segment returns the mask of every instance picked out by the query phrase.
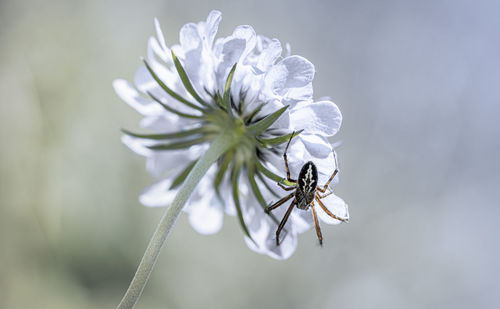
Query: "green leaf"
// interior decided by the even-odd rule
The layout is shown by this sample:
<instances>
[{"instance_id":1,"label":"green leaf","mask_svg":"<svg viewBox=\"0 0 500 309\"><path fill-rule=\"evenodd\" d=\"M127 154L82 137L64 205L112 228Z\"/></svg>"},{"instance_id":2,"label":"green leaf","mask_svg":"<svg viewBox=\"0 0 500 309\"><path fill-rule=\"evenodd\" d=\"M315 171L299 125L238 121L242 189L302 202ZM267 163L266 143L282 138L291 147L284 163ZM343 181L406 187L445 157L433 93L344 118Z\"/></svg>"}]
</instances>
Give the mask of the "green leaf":
<instances>
[{"instance_id":1,"label":"green leaf","mask_svg":"<svg viewBox=\"0 0 500 309\"><path fill-rule=\"evenodd\" d=\"M281 198L280 195L279 195L271 188L269 184L265 181L264 176L261 175L263 174L259 172L255 174L257 175L257 176L269 192L276 198Z\"/></svg>"},{"instance_id":2,"label":"green leaf","mask_svg":"<svg viewBox=\"0 0 500 309\"><path fill-rule=\"evenodd\" d=\"M260 172L270 179L277 182L284 184L288 186L292 186L296 184L290 182L284 177L279 176L275 174L271 171L269 170L260 163L261 162L257 160L256 163L257 168L259 172Z\"/></svg>"},{"instance_id":3,"label":"green leaf","mask_svg":"<svg viewBox=\"0 0 500 309\"><path fill-rule=\"evenodd\" d=\"M166 144L160 144L156 145L148 146L149 149L156 150L170 150L183 149L189 147L193 145L199 144L208 140L207 137L203 136L201 137L189 140L177 142Z\"/></svg>"},{"instance_id":4,"label":"green leaf","mask_svg":"<svg viewBox=\"0 0 500 309\"><path fill-rule=\"evenodd\" d=\"M201 104L207 106L209 106L198 94L192 85L187 74L179 60L176 56L173 50L171 52L174 63L178 73L184 86L189 93Z\"/></svg>"},{"instance_id":5,"label":"green leaf","mask_svg":"<svg viewBox=\"0 0 500 309\"><path fill-rule=\"evenodd\" d=\"M253 119L262 109L264 105L265 104L261 104L257 106L249 115L244 117L244 123L247 124L251 123Z\"/></svg>"},{"instance_id":6,"label":"green leaf","mask_svg":"<svg viewBox=\"0 0 500 309\"><path fill-rule=\"evenodd\" d=\"M196 119L200 119L204 118L202 116L187 114L176 110L167 105L162 102L157 98L150 92L148 90L148 95L155 101L161 105L162 107L168 111L178 115L178 116L186 118Z\"/></svg>"},{"instance_id":7,"label":"green leaf","mask_svg":"<svg viewBox=\"0 0 500 309\"><path fill-rule=\"evenodd\" d=\"M237 215L241 226L246 236L256 245L258 245L256 243L251 236L247 227L244 220L239 198L239 175L241 170L242 164L240 163L235 162L232 169L231 173L231 177L232 189L233 198L237 212Z\"/></svg>"},{"instance_id":8,"label":"green leaf","mask_svg":"<svg viewBox=\"0 0 500 309\"><path fill-rule=\"evenodd\" d=\"M189 174L197 162L197 160L195 160L186 167L182 172L178 174L172 183L172 184L169 189L173 189L178 186L182 184Z\"/></svg>"},{"instance_id":9,"label":"green leaf","mask_svg":"<svg viewBox=\"0 0 500 309\"><path fill-rule=\"evenodd\" d=\"M220 185L226 172L229 165L233 157L232 152L227 152L224 156L221 164L215 178L214 183L215 189L217 194L220 196L220 190L219 192Z\"/></svg>"},{"instance_id":10,"label":"green leaf","mask_svg":"<svg viewBox=\"0 0 500 309\"><path fill-rule=\"evenodd\" d=\"M142 59L145 64L146 67L152 76L155 81L159 84L161 88L171 96L177 100L194 109L196 109L203 112L205 110L204 109L190 102L169 88L157 75L145 59Z\"/></svg>"},{"instance_id":11,"label":"green leaf","mask_svg":"<svg viewBox=\"0 0 500 309\"><path fill-rule=\"evenodd\" d=\"M125 129L121 129L121 130L124 134L138 138L149 139L157 140L172 139L185 137L197 134L205 133L202 127L198 127L189 130L179 131L174 133L156 134L140 134L131 132Z\"/></svg>"},{"instance_id":12,"label":"green leaf","mask_svg":"<svg viewBox=\"0 0 500 309\"><path fill-rule=\"evenodd\" d=\"M256 136L261 134L262 133L268 128L285 112L288 107L289 106L285 106L255 123L248 127L248 131L252 134Z\"/></svg>"},{"instance_id":13,"label":"green leaf","mask_svg":"<svg viewBox=\"0 0 500 309\"><path fill-rule=\"evenodd\" d=\"M287 142L296 136L297 136L304 130L299 130L301 131L296 131L285 135L273 138L265 139L259 139L259 140L263 145L268 146L275 146Z\"/></svg>"},{"instance_id":14,"label":"green leaf","mask_svg":"<svg viewBox=\"0 0 500 309\"><path fill-rule=\"evenodd\" d=\"M223 104L225 107L228 114L232 115L231 101L230 94L230 89L235 71L237 64L238 63L235 63L232 68L229 74L225 84L223 98Z\"/></svg>"}]
</instances>

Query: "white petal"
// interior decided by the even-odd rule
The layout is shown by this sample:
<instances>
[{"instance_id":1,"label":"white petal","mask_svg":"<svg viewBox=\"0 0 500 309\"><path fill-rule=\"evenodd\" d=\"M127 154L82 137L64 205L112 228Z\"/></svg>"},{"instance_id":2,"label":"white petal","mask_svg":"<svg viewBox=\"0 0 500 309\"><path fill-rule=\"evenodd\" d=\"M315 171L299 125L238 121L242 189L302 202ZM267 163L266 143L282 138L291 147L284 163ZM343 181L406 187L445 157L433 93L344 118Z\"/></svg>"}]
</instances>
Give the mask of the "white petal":
<instances>
[{"instance_id":1,"label":"white petal","mask_svg":"<svg viewBox=\"0 0 500 309\"><path fill-rule=\"evenodd\" d=\"M257 68L262 71L267 71L274 63L279 57L280 56L282 52L282 48L280 42L276 39L272 39L269 43L269 45L264 49L259 57L258 63L257 64Z\"/></svg>"},{"instance_id":2,"label":"white petal","mask_svg":"<svg viewBox=\"0 0 500 309\"><path fill-rule=\"evenodd\" d=\"M277 225L273 223L268 219L261 224L261 229L252 233L252 239L256 242L254 242L245 236L245 241L250 249L262 254L266 254L275 259L281 260L288 259L294 252L297 246L297 235L291 231L287 233L284 229L280 236L281 241L279 246L276 246L276 241L275 234Z\"/></svg>"},{"instance_id":3,"label":"white petal","mask_svg":"<svg viewBox=\"0 0 500 309\"><path fill-rule=\"evenodd\" d=\"M160 177L163 173L177 169L180 167L179 162L188 162L187 159L190 155L191 151L188 149L179 149L181 150L159 151L155 151L150 155L148 157L146 163L146 168L149 173L154 177ZM177 174L172 173L175 177Z\"/></svg>"},{"instance_id":4,"label":"white petal","mask_svg":"<svg viewBox=\"0 0 500 309\"><path fill-rule=\"evenodd\" d=\"M206 40L210 47L213 43L216 34L218 30L218 26L221 20L221 12L214 10L209 13L209 14L206 20L205 32Z\"/></svg>"},{"instance_id":5,"label":"white petal","mask_svg":"<svg viewBox=\"0 0 500 309\"><path fill-rule=\"evenodd\" d=\"M171 204L177 193L178 189L170 189L172 182L172 178L168 178L155 183L149 187L144 190L139 197L140 203L146 206L151 207L156 207L167 206Z\"/></svg>"},{"instance_id":6,"label":"white petal","mask_svg":"<svg viewBox=\"0 0 500 309\"><path fill-rule=\"evenodd\" d=\"M149 146L153 144L142 139L137 138L127 135L123 135L121 138L122 143L124 144L137 154L144 156L149 156L153 154L153 150L150 149L146 146Z\"/></svg>"},{"instance_id":7,"label":"white petal","mask_svg":"<svg viewBox=\"0 0 500 309\"><path fill-rule=\"evenodd\" d=\"M141 97L131 84L125 80L122 79L118 79L112 82L116 93L120 96L120 98L140 113L147 116L158 115L164 112L163 108L158 104L152 100Z\"/></svg>"},{"instance_id":8,"label":"white petal","mask_svg":"<svg viewBox=\"0 0 500 309\"><path fill-rule=\"evenodd\" d=\"M333 194L330 194L321 200L327 209L333 214L341 218L345 219L349 219L348 207L346 203L339 197ZM318 203L314 203L316 204L315 208L317 212L318 216L322 222L329 224L337 224L342 223L342 221L335 219L331 217L322 209Z\"/></svg>"},{"instance_id":9,"label":"white petal","mask_svg":"<svg viewBox=\"0 0 500 309\"><path fill-rule=\"evenodd\" d=\"M313 225L314 223L313 219L312 214L310 211L306 211L298 209L296 209L291 215L290 220L292 220L294 228L294 231L299 234L303 233L310 229Z\"/></svg>"},{"instance_id":10,"label":"white petal","mask_svg":"<svg viewBox=\"0 0 500 309\"><path fill-rule=\"evenodd\" d=\"M304 129L303 133L310 134L316 134L328 136L331 136L337 133L341 125L342 120L342 116L336 104L330 101L321 101L316 103L302 102L297 104L291 111L291 120L295 130Z\"/></svg>"},{"instance_id":11,"label":"white petal","mask_svg":"<svg viewBox=\"0 0 500 309\"><path fill-rule=\"evenodd\" d=\"M154 20L157 37L159 45L160 45L164 52L167 52L168 50L167 46L166 45L163 33L161 29L160 24L157 18L154 19Z\"/></svg>"},{"instance_id":12,"label":"white petal","mask_svg":"<svg viewBox=\"0 0 500 309\"><path fill-rule=\"evenodd\" d=\"M255 47L257 39L256 38L256 34L254 30L251 26L245 25L241 26L238 26L233 32L232 36L235 38L239 38L244 40L245 42L245 49L241 56L241 59L244 59Z\"/></svg>"},{"instance_id":13,"label":"white petal","mask_svg":"<svg viewBox=\"0 0 500 309\"><path fill-rule=\"evenodd\" d=\"M301 133L298 138L304 145L306 149L311 155L312 157L317 158L323 158L327 157L332 153L332 149L331 145L325 137L318 135L305 134Z\"/></svg>"},{"instance_id":14,"label":"white petal","mask_svg":"<svg viewBox=\"0 0 500 309\"><path fill-rule=\"evenodd\" d=\"M212 234L218 232L221 228L223 224L223 220L224 212L219 202L213 194L212 199L199 199L195 201L190 201L190 207L191 209L188 215L189 222L196 231L201 234Z\"/></svg>"},{"instance_id":15,"label":"white petal","mask_svg":"<svg viewBox=\"0 0 500 309\"><path fill-rule=\"evenodd\" d=\"M290 88L303 87L312 82L315 72L313 64L303 57L297 56L291 56L284 59L273 67L268 73L266 80L275 92L282 95Z\"/></svg>"},{"instance_id":16,"label":"white petal","mask_svg":"<svg viewBox=\"0 0 500 309\"><path fill-rule=\"evenodd\" d=\"M198 32L198 27L196 24L192 23L188 23L183 26L180 31L179 37L179 41L182 47L185 51L187 51L198 48L201 42L201 39Z\"/></svg>"},{"instance_id":17,"label":"white petal","mask_svg":"<svg viewBox=\"0 0 500 309\"><path fill-rule=\"evenodd\" d=\"M167 133L179 131L181 128L185 128L189 126L190 122L188 119L182 118L174 114L166 113L160 116L149 116L145 117L141 120L140 125L144 128L149 129L156 132Z\"/></svg>"}]
</instances>

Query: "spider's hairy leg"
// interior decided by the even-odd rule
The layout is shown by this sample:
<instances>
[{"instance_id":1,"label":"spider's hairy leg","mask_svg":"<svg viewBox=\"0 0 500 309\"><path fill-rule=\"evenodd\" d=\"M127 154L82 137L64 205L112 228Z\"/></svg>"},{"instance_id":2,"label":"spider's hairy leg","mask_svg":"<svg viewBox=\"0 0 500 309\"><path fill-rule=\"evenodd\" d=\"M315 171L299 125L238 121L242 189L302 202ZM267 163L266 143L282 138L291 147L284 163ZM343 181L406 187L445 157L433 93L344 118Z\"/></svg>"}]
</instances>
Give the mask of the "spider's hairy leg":
<instances>
[{"instance_id":1,"label":"spider's hairy leg","mask_svg":"<svg viewBox=\"0 0 500 309\"><path fill-rule=\"evenodd\" d=\"M277 183L279 187L280 186L283 190L288 191L295 190L296 188L295 186L287 187L280 183Z\"/></svg>"},{"instance_id":2,"label":"spider's hairy leg","mask_svg":"<svg viewBox=\"0 0 500 309\"><path fill-rule=\"evenodd\" d=\"M285 225L293 209L296 204L296 200L294 199L290 205L283 218L279 225L277 230L276 233L276 245L279 246L280 244L279 240L279 236L281 231Z\"/></svg>"},{"instance_id":3,"label":"spider's hairy leg","mask_svg":"<svg viewBox=\"0 0 500 309\"><path fill-rule=\"evenodd\" d=\"M286 202L293 197L294 197L295 193L295 192L292 193L284 197L274 204L270 206L268 206L265 210L266 213L268 213L272 210L280 206Z\"/></svg>"},{"instance_id":4,"label":"spider's hairy leg","mask_svg":"<svg viewBox=\"0 0 500 309\"><path fill-rule=\"evenodd\" d=\"M316 194L315 199L323 210L331 217L337 220L339 220L343 222L348 222L348 219L346 218L341 218L337 216L330 212L322 202L318 196Z\"/></svg>"},{"instance_id":5,"label":"spider's hairy leg","mask_svg":"<svg viewBox=\"0 0 500 309\"><path fill-rule=\"evenodd\" d=\"M334 193L332 192L334 191L329 191L329 192L323 195L321 195L318 193L315 194L321 199L326 197Z\"/></svg>"},{"instance_id":6,"label":"spider's hairy leg","mask_svg":"<svg viewBox=\"0 0 500 309\"><path fill-rule=\"evenodd\" d=\"M314 201L311 203L311 207L314 221L315 225L316 232L319 242L321 246L323 245L322 241L323 239L319 223L316 212L315 208Z\"/></svg>"},{"instance_id":7,"label":"spider's hairy leg","mask_svg":"<svg viewBox=\"0 0 500 309\"><path fill-rule=\"evenodd\" d=\"M323 187L324 188L319 188L321 187L317 186L317 190L321 192L321 193L325 193L328 187L328 186L330 183L334 178L338 172L338 171L336 168L335 170L329 179Z\"/></svg>"}]
</instances>

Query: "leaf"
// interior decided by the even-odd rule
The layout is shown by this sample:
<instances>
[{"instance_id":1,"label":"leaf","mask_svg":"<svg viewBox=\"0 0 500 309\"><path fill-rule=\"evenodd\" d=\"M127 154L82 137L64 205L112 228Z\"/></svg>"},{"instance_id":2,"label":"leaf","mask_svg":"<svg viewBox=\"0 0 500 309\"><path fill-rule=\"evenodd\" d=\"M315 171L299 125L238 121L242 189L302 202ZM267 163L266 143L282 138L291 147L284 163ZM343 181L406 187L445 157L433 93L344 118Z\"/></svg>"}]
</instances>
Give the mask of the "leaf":
<instances>
[{"instance_id":1,"label":"leaf","mask_svg":"<svg viewBox=\"0 0 500 309\"><path fill-rule=\"evenodd\" d=\"M173 50L171 52L174 63L178 73L184 86L189 93L201 104L207 106L209 106L198 94L192 85L187 74L179 60L176 56Z\"/></svg>"},{"instance_id":2,"label":"leaf","mask_svg":"<svg viewBox=\"0 0 500 309\"><path fill-rule=\"evenodd\" d=\"M149 149L156 150L170 150L183 149L189 147L193 145L199 144L208 140L207 137L203 136L201 137L189 140L177 142L175 142L167 144L161 144L148 146Z\"/></svg>"},{"instance_id":3,"label":"leaf","mask_svg":"<svg viewBox=\"0 0 500 309\"><path fill-rule=\"evenodd\" d=\"M162 102L157 98L150 92L147 92L149 96L151 96L152 99L158 103L165 109L168 111L178 115L178 116L186 118L196 119L200 119L204 118L202 116L187 114L176 110L167 105Z\"/></svg>"},{"instance_id":4,"label":"leaf","mask_svg":"<svg viewBox=\"0 0 500 309\"><path fill-rule=\"evenodd\" d=\"M261 172L265 176L270 179L277 182L284 184L288 186L292 186L296 184L290 182L284 177L279 176L275 174L271 171L269 170L260 163L261 162L257 160L256 163L257 168L259 172Z\"/></svg>"},{"instance_id":5,"label":"leaf","mask_svg":"<svg viewBox=\"0 0 500 309\"><path fill-rule=\"evenodd\" d=\"M244 121L246 125L247 124L251 123L254 117L260 112L264 105L265 104L261 104L257 106L249 115L244 117Z\"/></svg>"},{"instance_id":6,"label":"leaf","mask_svg":"<svg viewBox=\"0 0 500 309\"><path fill-rule=\"evenodd\" d=\"M239 163L235 162L232 169L231 173L231 177L232 189L233 198L237 212L237 215L241 226L246 236L257 246L257 244L253 239L251 236L247 227L244 220L239 198L239 176L241 169L241 163Z\"/></svg>"},{"instance_id":7,"label":"leaf","mask_svg":"<svg viewBox=\"0 0 500 309\"><path fill-rule=\"evenodd\" d=\"M259 135L265 131L268 128L285 112L288 107L289 106L285 106L255 123L248 127L248 131L255 136Z\"/></svg>"},{"instance_id":8,"label":"leaf","mask_svg":"<svg viewBox=\"0 0 500 309\"><path fill-rule=\"evenodd\" d=\"M170 185L170 189L173 189L183 183L197 162L197 160L196 160L191 163L180 173L179 173L173 181L171 187Z\"/></svg>"},{"instance_id":9,"label":"leaf","mask_svg":"<svg viewBox=\"0 0 500 309\"><path fill-rule=\"evenodd\" d=\"M219 188L224 176L231 161L233 156L231 152L227 152L224 156L221 164L215 178L214 183L215 189L217 194L220 196L220 193Z\"/></svg>"},{"instance_id":10,"label":"leaf","mask_svg":"<svg viewBox=\"0 0 500 309\"><path fill-rule=\"evenodd\" d=\"M200 107L190 102L169 88L157 75L145 59L142 59L145 64L146 67L152 76L155 81L159 84L161 88L171 96L177 100L181 102L194 109L196 109L203 112L203 108Z\"/></svg>"},{"instance_id":11,"label":"leaf","mask_svg":"<svg viewBox=\"0 0 500 309\"><path fill-rule=\"evenodd\" d=\"M238 63L235 63L232 68L229 74L225 84L223 98L223 107L224 105L228 114L232 115L231 101L230 94L230 88L233 78L237 64Z\"/></svg>"},{"instance_id":12,"label":"leaf","mask_svg":"<svg viewBox=\"0 0 500 309\"><path fill-rule=\"evenodd\" d=\"M138 138L149 139L157 140L172 139L186 137L197 134L200 134L204 132L203 128L202 127L198 127L193 129L175 132L176 133L154 134L140 134L131 132L125 129L120 130L124 133L124 134Z\"/></svg>"},{"instance_id":13,"label":"leaf","mask_svg":"<svg viewBox=\"0 0 500 309\"><path fill-rule=\"evenodd\" d=\"M303 130L299 130L301 131L295 131L289 134L284 135L273 138L265 139L259 139L259 140L263 145L268 146L274 146L282 144L289 141L300 134Z\"/></svg>"}]
</instances>

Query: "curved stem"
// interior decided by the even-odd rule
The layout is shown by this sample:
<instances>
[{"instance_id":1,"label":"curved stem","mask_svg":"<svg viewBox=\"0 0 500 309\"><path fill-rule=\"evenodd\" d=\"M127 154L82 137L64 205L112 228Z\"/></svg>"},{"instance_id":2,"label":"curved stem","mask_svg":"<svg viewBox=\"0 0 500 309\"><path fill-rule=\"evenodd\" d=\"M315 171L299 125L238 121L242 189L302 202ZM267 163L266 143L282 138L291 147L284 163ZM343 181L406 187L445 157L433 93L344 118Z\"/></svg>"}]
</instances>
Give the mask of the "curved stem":
<instances>
[{"instance_id":1,"label":"curved stem","mask_svg":"<svg viewBox=\"0 0 500 309\"><path fill-rule=\"evenodd\" d=\"M200 158L191 171L185 181L182 187L178 192L172 204L166 211L161 219L145 252L129 287L117 308L118 309L133 308L141 295L167 237L175 223L188 198L193 191L200 180L205 174L213 163L234 144L234 140L230 134L226 134L223 132L214 139L206 153Z\"/></svg>"}]
</instances>

